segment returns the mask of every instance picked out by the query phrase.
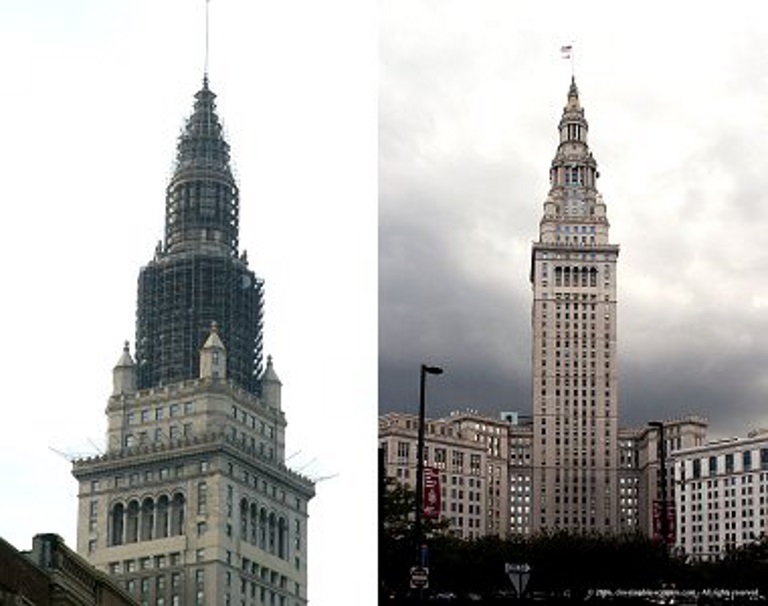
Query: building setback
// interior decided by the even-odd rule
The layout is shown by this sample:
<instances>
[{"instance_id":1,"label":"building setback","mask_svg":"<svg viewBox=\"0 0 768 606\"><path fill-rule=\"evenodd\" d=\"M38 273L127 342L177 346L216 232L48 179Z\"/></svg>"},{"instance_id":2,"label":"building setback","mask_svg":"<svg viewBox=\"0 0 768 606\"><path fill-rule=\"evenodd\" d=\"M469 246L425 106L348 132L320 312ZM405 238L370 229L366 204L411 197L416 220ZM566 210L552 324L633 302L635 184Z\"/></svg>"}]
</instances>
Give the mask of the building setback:
<instances>
[{"instance_id":1,"label":"building setback","mask_svg":"<svg viewBox=\"0 0 768 606\"><path fill-rule=\"evenodd\" d=\"M107 405L107 447L105 455L74 461L73 474L79 483L77 550L99 569L115 577L140 604L176 606L212 604L274 604L280 606L303 606L307 601L307 506L315 491L311 481L287 468L285 461L285 417L281 404L281 384L270 358L262 365L262 330L263 282L249 269L246 253L239 251L239 192L231 171L229 154L206 75L178 144L175 169L166 192L165 237L139 275L135 362L127 343L113 371L113 390Z\"/></svg>"}]
</instances>

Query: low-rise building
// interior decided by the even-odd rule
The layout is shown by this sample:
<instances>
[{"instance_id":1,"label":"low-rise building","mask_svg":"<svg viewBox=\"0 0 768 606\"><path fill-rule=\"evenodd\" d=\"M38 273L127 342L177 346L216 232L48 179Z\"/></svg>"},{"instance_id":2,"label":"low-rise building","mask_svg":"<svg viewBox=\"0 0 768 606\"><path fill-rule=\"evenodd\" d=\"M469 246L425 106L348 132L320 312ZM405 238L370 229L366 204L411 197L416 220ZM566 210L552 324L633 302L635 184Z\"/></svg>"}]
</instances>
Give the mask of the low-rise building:
<instances>
[{"instance_id":1,"label":"low-rise building","mask_svg":"<svg viewBox=\"0 0 768 606\"><path fill-rule=\"evenodd\" d=\"M486 535L505 536L509 530L508 424L505 420L486 417L472 411L454 413L445 419L427 419L425 427L424 465L436 470L440 480L441 502L441 516L451 521L450 532L463 538L475 538ZM390 413L381 416L379 422L379 444L383 451L385 474L415 489L418 434L418 416L405 413Z\"/></svg>"},{"instance_id":2,"label":"low-rise building","mask_svg":"<svg viewBox=\"0 0 768 606\"><path fill-rule=\"evenodd\" d=\"M67 547L59 536L54 534L39 534L34 537L32 551L22 553L0 538L0 604L18 604L28 606L136 606L136 602L113 580L92 566L83 558Z\"/></svg>"},{"instance_id":3,"label":"low-rise building","mask_svg":"<svg viewBox=\"0 0 768 606\"><path fill-rule=\"evenodd\" d=\"M751 432L746 438L730 438L679 450L672 453L673 475L677 496L675 501L677 529L677 547L680 553L697 560L717 559L729 550L757 540L767 534L766 521L768 490L768 430Z\"/></svg>"},{"instance_id":4,"label":"low-rise building","mask_svg":"<svg viewBox=\"0 0 768 606\"><path fill-rule=\"evenodd\" d=\"M475 411L453 412L448 418L426 420L425 433L424 465L438 471L441 488L441 516L450 520L452 532L458 537L473 538L485 535L528 535L534 532L532 505L535 483L532 454L534 434L530 417L505 412L496 418L481 415ZM664 529L671 544L675 542L677 487L672 470L673 458L687 449L699 447L704 443L708 424L704 418L691 416L668 420L638 428L618 428L618 488L616 517L621 532L639 532L660 538ZM381 416L379 423L379 440L383 453L386 474L415 489L418 430L418 415L403 413L389 413ZM554 503L566 505L584 496L569 491L566 484L552 485ZM669 510L666 525L661 521L664 503ZM666 473L661 474L661 460L666 460ZM555 528L567 528L555 518Z\"/></svg>"}]
</instances>

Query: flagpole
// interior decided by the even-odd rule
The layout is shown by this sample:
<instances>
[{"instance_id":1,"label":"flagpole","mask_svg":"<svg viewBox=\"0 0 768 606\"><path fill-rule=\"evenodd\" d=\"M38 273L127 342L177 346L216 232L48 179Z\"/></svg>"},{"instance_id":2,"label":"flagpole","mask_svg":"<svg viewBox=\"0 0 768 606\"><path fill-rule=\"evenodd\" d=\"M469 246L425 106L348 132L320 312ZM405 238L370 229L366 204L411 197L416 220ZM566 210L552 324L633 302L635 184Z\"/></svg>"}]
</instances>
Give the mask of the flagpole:
<instances>
[{"instance_id":1,"label":"flagpole","mask_svg":"<svg viewBox=\"0 0 768 606\"><path fill-rule=\"evenodd\" d=\"M571 61L572 75L572 79L575 79L575 51L573 43L573 41L571 41Z\"/></svg>"}]
</instances>

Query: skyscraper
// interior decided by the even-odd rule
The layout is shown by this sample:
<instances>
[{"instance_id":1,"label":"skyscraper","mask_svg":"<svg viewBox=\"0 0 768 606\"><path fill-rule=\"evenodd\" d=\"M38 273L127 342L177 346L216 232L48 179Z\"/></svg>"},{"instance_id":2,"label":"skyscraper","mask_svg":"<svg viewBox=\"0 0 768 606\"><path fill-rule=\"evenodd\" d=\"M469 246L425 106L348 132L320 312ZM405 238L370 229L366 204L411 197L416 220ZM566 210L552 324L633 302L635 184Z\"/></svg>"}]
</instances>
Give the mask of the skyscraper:
<instances>
[{"instance_id":1,"label":"skyscraper","mask_svg":"<svg viewBox=\"0 0 768 606\"><path fill-rule=\"evenodd\" d=\"M532 377L533 409L531 518L533 529L558 528L589 531L618 531L618 406L616 336L616 269L619 247L610 243L606 206L596 187L597 165L587 144L588 125L581 106L576 81L572 80L559 127L559 143L550 170L550 191L544 203L538 241L533 244L530 276L533 292L532 321Z\"/></svg>"},{"instance_id":2,"label":"skyscraper","mask_svg":"<svg viewBox=\"0 0 768 606\"><path fill-rule=\"evenodd\" d=\"M307 601L307 506L315 491L311 481L285 467L285 416L281 407L281 384L270 358L262 365L262 326L263 284L248 267L247 256L239 251L239 193L229 165L229 147L224 138L206 75L178 144L175 170L166 191L165 238L139 277L135 362L127 342L113 372L113 391L107 406L107 452L103 455L74 462L73 473L79 483L78 549L91 563L115 576L140 603L157 605L270 604L300 606Z\"/></svg>"}]
</instances>

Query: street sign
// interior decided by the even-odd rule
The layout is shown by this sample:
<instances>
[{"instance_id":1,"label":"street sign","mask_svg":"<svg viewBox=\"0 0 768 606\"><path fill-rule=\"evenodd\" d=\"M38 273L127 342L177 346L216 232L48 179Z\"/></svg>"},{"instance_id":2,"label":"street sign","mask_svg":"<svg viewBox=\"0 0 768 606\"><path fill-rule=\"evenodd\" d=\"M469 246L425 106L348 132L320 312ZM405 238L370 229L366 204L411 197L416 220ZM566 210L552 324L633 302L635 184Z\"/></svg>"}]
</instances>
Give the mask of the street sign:
<instances>
[{"instance_id":1,"label":"street sign","mask_svg":"<svg viewBox=\"0 0 768 606\"><path fill-rule=\"evenodd\" d=\"M415 566L410 568L410 589L421 589L428 588L429 584L429 570L425 567Z\"/></svg>"},{"instance_id":2,"label":"street sign","mask_svg":"<svg viewBox=\"0 0 768 606\"><path fill-rule=\"evenodd\" d=\"M515 564L505 563L505 571L513 585L517 593L518 597L522 597L524 593L530 577L531 566L527 564Z\"/></svg>"}]
</instances>

